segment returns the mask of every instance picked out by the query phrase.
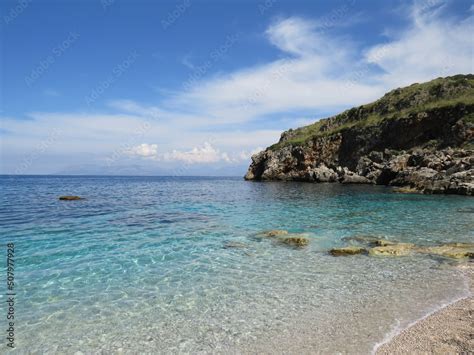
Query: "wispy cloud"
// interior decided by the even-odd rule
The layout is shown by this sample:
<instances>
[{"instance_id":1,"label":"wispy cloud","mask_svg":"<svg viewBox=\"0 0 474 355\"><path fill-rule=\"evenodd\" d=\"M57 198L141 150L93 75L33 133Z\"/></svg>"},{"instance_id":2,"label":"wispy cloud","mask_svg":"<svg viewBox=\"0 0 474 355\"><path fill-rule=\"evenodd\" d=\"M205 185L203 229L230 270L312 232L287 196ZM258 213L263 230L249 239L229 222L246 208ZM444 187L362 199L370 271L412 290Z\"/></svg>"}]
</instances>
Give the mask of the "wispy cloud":
<instances>
[{"instance_id":1,"label":"wispy cloud","mask_svg":"<svg viewBox=\"0 0 474 355\"><path fill-rule=\"evenodd\" d=\"M220 163L229 164L248 159L255 149L275 142L283 129L310 123L322 113L333 112L374 100L388 90L417 81L425 81L436 77L473 71L472 53L473 13L468 11L463 18L451 18L445 15L443 1L428 0L423 2L417 1L404 11L408 14L408 24L403 30L387 28L385 39L379 43L364 46L347 36L343 38L328 30L327 20L296 17L280 18L269 24L264 33L265 39L280 52L274 60L228 72L212 75L212 70L195 80L182 90L170 91L162 101L145 103L128 100L116 100L108 103L107 112L85 113L31 113L28 120L6 120L4 124L9 133L2 142L7 151L29 152L56 127L62 132L49 149L64 154L87 151L104 156L122 147L121 142L127 141L127 137L148 122L147 128L134 143L126 148L128 158L180 164ZM352 17L361 15L352 11L340 11L335 21L350 23ZM344 6L352 6L350 0Z\"/></svg>"},{"instance_id":2,"label":"wispy cloud","mask_svg":"<svg viewBox=\"0 0 474 355\"><path fill-rule=\"evenodd\" d=\"M408 84L427 80L441 76L446 76L461 73L469 73L474 71L472 50L474 27L472 14L464 18L451 18L444 16L442 10L447 3L443 0L426 0L424 1L417 1L409 8L408 13L412 21L409 27L398 33L393 34L382 56L375 54L380 52L382 45L373 46L367 51L365 59L369 62L377 65L385 72L376 78L387 89Z\"/></svg>"},{"instance_id":3,"label":"wispy cloud","mask_svg":"<svg viewBox=\"0 0 474 355\"><path fill-rule=\"evenodd\" d=\"M353 43L346 39L339 38L317 30L320 25L317 21L294 17L277 20L269 26L265 33L269 42L281 51L283 57L263 65L247 68L199 81L187 91L178 93L161 104L171 110L180 108L192 112L198 112L219 121L224 119L228 122L244 122L258 119L266 115L297 110L309 112L326 111L366 101L374 98L382 92L384 88L373 83L359 82L352 90L341 95L341 82L353 69L353 63L362 60Z\"/></svg>"},{"instance_id":4,"label":"wispy cloud","mask_svg":"<svg viewBox=\"0 0 474 355\"><path fill-rule=\"evenodd\" d=\"M472 72L472 15L463 19L452 19L442 16L439 1L431 0L432 6L416 2L410 9L411 24L382 43L361 49L349 40L318 31L321 22L295 17L285 18L271 24L265 32L267 39L283 53L286 57L261 65L236 71L198 82L190 91L176 94L163 104L173 109L179 107L211 117L230 122L242 122L259 119L271 114L296 111L309 112L331 111L371 101L390 89L417 81L429 80L436 77ZM362 68L363 75L358 75ZM348 79L352 84L347 86Z\"/></svg>"}]
</instances>

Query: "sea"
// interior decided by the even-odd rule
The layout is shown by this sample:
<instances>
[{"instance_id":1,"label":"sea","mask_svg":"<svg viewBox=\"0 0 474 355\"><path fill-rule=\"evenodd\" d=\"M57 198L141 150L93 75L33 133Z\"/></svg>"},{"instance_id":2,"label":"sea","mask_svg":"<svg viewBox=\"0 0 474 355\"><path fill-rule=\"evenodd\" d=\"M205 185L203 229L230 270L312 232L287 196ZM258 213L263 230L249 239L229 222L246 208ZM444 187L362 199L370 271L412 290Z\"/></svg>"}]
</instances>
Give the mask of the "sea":
<instances>
[{"instance_id":1,"label":"sea","mask_svg":"<svg viewBox=\"0 0 474 355\"><path fill-rule=\"evenodd\" d=\"M340 353L367 354L408 325L442 306L470 294L467 279L456 261L422 254L394 257L359 255L337 258L327 253L331 248L349 245L352 237L374 237L426 246L442 243L474 241L474 198L465 196L396 194L390 187L289 182L248 182L239 177L156 177L80 176L0 176L0 225L2 265L6 266L7 244L14 244L14 350L5 346L8 323L6 269L2 268L0 303L1 352L81 354L97 353L152 354ZM304 234L310 241L309 246L297 248L261 236L262 232L275 229ZM77 201L59 201L60 195L77 195L85 198Z\"/></svg>"}]
</instances>

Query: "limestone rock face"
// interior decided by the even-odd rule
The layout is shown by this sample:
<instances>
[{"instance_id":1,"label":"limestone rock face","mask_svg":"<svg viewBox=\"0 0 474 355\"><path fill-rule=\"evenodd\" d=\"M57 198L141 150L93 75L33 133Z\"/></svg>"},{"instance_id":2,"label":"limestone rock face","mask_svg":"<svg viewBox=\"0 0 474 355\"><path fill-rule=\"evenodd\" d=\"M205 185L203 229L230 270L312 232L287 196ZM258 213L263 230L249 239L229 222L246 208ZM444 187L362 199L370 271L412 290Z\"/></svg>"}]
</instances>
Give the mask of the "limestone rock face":
<instances>
[{"instance_id":1,"label":"limestone rock face","mask_svg":"<svg viewBox=\"0 0 474 355\"><path fill-rule=\"evenodd\" d=\"M371 182L369 179L363 176L356 174L345 174L342 178L340 182L344 184L366 184Z\"/></svg>"},{"instance_id":2,"label":"limestone rock face","mask_svg":"<svg viewBox=\"0 0 474 355\"><path fill-rule=\"evenodd\" d=\"M252 157L252 162L245 176L246 180L274 180L303 181L319 183L376 184L395 186L426 194L451 194L474 195L474 75L459 75L451 77L437 79L423 84L414 84L406 88L394 90L373 103L348 110L336 116L318 121L312 125L284 132L279 142Z\"/></svg>"}]
</instances>

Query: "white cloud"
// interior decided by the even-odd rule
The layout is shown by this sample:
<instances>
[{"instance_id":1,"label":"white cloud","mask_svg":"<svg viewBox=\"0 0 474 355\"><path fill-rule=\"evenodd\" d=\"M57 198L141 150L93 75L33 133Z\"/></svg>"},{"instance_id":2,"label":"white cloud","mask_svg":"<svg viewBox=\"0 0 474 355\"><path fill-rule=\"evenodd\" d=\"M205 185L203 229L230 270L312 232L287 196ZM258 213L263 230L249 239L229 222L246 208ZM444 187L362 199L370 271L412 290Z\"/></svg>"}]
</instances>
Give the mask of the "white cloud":
<instances>
[{"instance_id":1,"label":"white cloud","mask_svg":"<svg viewBox=\"0 0 474 355\"><path fill-rule=\"evenodd\" d=\"M265 32L267 39L287 56L262 65L240 70L198 82L190 90L176 94L164 103L173 110L178 108L185 109L189 112L199 112L218 121L223 120L230 122L243 122L257 120L266 115L297 110L312 112L322 110L335 110L374 99L383 92L384 88L371 82L357 82L351 90L346 90L341 84L352 71L358 59L354 44L348 40L335 37L318 30L318 22L295 17L290 17L274 23Z\"/></svg>"},{"instance_id":2,"label":"white cloud","mask_svg":"<svg viewBox=\"0 0 474 355\"><path fill-rule=\"evenodd\" d=\"M133 157L139 157L147 159L151 159L156 161L176 163L183 162L187 164L191 164L224 163L240 163L245 161L249 161L252 156L265 148L260 146L251 150L244 150L234 153L223 152L208 142L205 142L201 145L188 150L173 150L169 152L159 153L157 144L151 144L143 143L126 150L126 154Z\"/></svg>"},{"instance_id":3,"label":"white cloud","mask_svg":"<svg viewBox=\"0 0 474 355\"><path fill-rule=\"evenodd\" d=\"M295 17L291 17L279 21L273 24L267 29L266 33L270 42L283 51L299 56L303 56L321 49L321 43L314 31L316 23Z\"/></svg>"},{"instance_id":4,"label":"white cloud","mask_svg":"<svg viewBox=\"0 0 474 355\"><path fill-rule=\"evenodd\" d=\"M270 25L265 33L269 41L283 52L285 57L265 64L236 71L198 82L191 90L174 95L165 104L172 109L183 108L190 112L198 112L216 121L239 122L258 120L268 115L296 111L308 112L333 111L372 101L393 88L442 76L472 72L472 35L473 31L472 18L452 19L443 15L443 4L438 0L429 0L423 3L415 3L409 13L410 23L405 29L395 32L388 40L362 49L347 39L339 38L325 31L318 31L319 22L293 17L280 20ZM377 65L382 71L376 70Z\"/></svg>"},{"instance_id":5,"label":"white cloud","mask_svg":"<svg viewBox=\"0 0 474 355\"><path fill-rule=\"evenodd\" d=\"M167 161L181 161L189 164L202 163L214 163L222 161L226 162L230 162L230 159L227 153L220 152L219 150L212 146L209 142L205 142L202 146L194 148L188 151L184 151L174 150L169 153L165 153L162 158Z\"/></svg>"},{"instance_id":6,"label":"white cloud","mask_svg":"<svg viewBox=\"0 0 474 355\"><path fill-rule=\"evenodd\" d=\"M139 145L131 148L126 151L126 153L132 156L136 156L148 158L154 158L158 156L158 145L156 144L151 144L143 143Z\"/></svg>"},{"instance_id":7,"label":"white cloud","mask_svg":"<svg viewBox=\"0 0 474 355\"><path fill-rule=\"evenodd\" d=\"M215 163L220 162L232 162L228 154L221 151L208 142L204 142L204 144L193 148L189 150L177 150L175 149L169 152L159 153L157 144L151 144L143 143L126 150L127 155L150 159L158 161L177 163L182 162L189 164Z\"/></svg>"},{"instance_id":8,"label":"white cloud","mask_svg":"<svg viewBox=\"0 0 474 355\"><path fill-rule=\"evenodd\" d=\"M411 26L403 31L394 35L387 44L374 46L367 51L366 59L370 63L376 64L384 70L383 74L375 77L388 89L413 83L425 81L441 76L447 76L462 73L469 73L474 71L473 62L473 36L474 30L472 14L464 19L442 17L445 2L438 0L426 0L424 1L416 1L411 8L409 14L412 20Z\"/></svg>"},{"instance_id":9,"label":"white cloud","mask_svg":"<svg viewBox=\"0 0 474 355\"><path fill-rule=\"evenodd\" d=\"M270 24L264 34L268 42L280 50L280 56L269 62L207 77L198 81L188 90L169 92L167 98L159 103L143 104L129 100L119 100L108 103L112 113L33 113L25 120L3 119L2 127L10 133L2 137L2 152L28 153L56 127L62 132L50 149L56 153L69 156L78 152L107 156L110 152L127 151L127 157L143 158L166 163L236 163L248 159L257 147L265 147L277 141L282 130L313 122L312 117L372 101L393 88L442 76L473 72L472 37L473 30L472 11L465 14L465 18L448 18L441 0L415 1L409 12L409 24L402 30L387 29L390 36L381 43L364 47L347 38L340 38L326 30L332 26L327 20L292 17L281 19ZM345 11L343 22L350 23L354 11ZM159 142L159 151L157 144L142 142Z\"/></svg>"}]
</instances>

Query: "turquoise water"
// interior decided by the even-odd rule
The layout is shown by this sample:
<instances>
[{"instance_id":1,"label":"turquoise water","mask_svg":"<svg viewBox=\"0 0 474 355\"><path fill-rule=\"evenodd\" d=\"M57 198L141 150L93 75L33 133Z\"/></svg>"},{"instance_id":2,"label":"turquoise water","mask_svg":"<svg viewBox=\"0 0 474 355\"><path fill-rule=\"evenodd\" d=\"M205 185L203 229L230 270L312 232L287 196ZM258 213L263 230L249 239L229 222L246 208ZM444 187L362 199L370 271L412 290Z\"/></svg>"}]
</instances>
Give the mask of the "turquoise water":
<instances>
[{"instance_id":1,"label":"turquoise water","mask_svg":"<svg viewBox=\"0 0 474 355\"><path fill-rule=\"evenodd\" d=\"M4 177L0 178L0 228L2 243L14 242L16 258L16 351L63 353L108 351L130 353L227 353L336 352L367 353L390 332L403 327L437 307L469 293L463 273L444 260L418 255L394 258L359 256L334 258L327 253L328 248L344 245L343 237L367 235L426 245L442 242L473 242L474 199L460 196L432 196L395 194L385 187L297 183L255 183L236 178L95 177ZM280 229L307 233L312 242L306 248L296 249L255 237L256 233L269 229ZM69 194L87 197L81 201L58 201L57 196ZM242 242L243 248L224 248L227 242Z\"/></svg>"}]
</instances>

